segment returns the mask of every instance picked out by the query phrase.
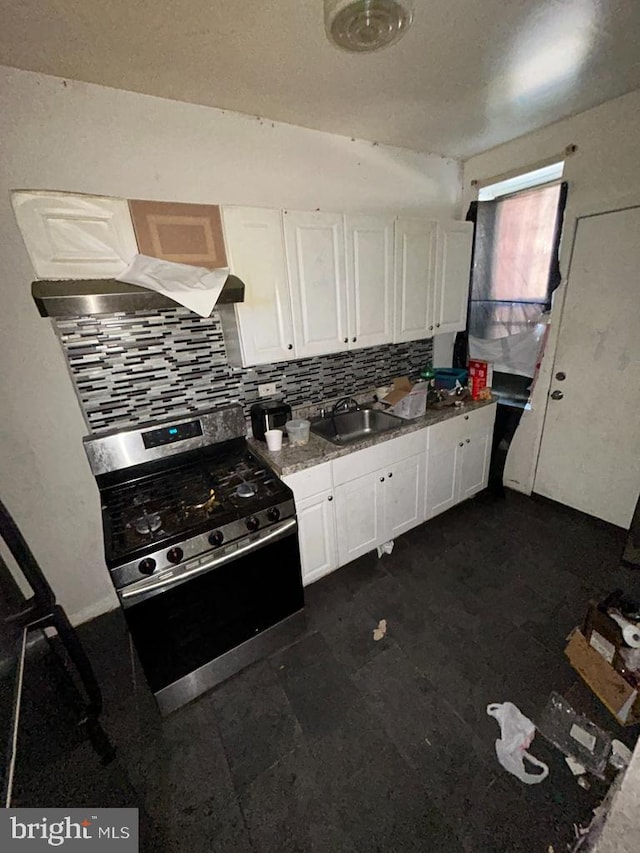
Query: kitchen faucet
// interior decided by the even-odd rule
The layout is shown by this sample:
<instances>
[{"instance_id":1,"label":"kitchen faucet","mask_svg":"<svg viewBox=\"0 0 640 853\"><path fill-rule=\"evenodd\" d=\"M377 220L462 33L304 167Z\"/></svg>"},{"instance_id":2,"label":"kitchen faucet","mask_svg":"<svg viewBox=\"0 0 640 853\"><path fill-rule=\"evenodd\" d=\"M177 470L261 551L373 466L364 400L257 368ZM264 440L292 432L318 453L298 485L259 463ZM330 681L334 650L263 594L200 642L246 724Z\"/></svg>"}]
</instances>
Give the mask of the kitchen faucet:
<instances>
[{"instance_id":1,"label":"kitchen faucet","mask_svg":"<svg viewBox=\"0 0 640 853\"><path fill-rule=\"evenodd\" d=\"M332 409L332 417L339 413L342 407L344 407L344 411L347 412L355 411L359 410L359 405L355 399L350 397L343 397L337 401L334 405Z\"/></svg>"},{"instance_id":2,"label":"kitchen faucet","mask_svg":"<svg viewBox=\"0 0 640 853\"><path fill-rule=\"evenodd\" d=\"M338 439L338 434L335 419L336 414L339 414L342 409L346 413L359 410L359 405L355 399L350 397L343 397L336 402L332 408L331 413L331 423L333 428L334 436Z\"/></svg>"}]
</instances>

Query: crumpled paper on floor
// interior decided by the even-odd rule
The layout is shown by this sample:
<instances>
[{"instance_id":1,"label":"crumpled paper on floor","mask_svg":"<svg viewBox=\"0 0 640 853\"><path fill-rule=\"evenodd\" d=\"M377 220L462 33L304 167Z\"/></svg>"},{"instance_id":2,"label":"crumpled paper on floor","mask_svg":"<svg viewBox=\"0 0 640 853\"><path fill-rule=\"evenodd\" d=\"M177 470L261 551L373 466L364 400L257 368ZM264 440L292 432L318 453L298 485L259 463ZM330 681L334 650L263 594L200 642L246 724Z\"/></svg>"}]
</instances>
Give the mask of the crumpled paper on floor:
<instances>
[{"instance_id":1,"label":"crumpled paper on floor","mask_svg":"<svg viewBox=\"0 0 640 853\"><path fill-rule=\"evenodd\" d=\"M394 540L391 540L377 547L378 558L380 558L385 554L391 554L394 546Z\"/></svg>"}]
</instances>

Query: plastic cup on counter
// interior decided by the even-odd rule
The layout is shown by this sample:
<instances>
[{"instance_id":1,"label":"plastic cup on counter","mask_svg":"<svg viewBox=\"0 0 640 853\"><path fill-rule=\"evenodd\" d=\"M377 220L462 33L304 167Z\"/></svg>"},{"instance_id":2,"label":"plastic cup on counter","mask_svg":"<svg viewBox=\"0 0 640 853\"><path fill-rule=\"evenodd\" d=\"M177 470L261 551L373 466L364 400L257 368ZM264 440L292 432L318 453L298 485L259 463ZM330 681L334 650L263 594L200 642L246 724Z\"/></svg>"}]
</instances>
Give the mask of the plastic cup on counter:
<instances>
[{"instance_id":1,"label":"plastic cup on counter","mask_svg":"<svg viewBox=\"0 0 640 853\"><path fill-rule=\"evenodd\" d=\"M265 438L269 451L279 451L282 449L283 431L280 429L271 429L266 431L265 432Z\"/></svg>"},{"instance_id":2,"label":"plastic cup on counter","mask_svg":"<svg viewBox=\"0 0 640 853\"><path fill-rule=\"evenodd\" d=\"M287 422L285 425L289 438L290 445L295 446L302 446L307 444L309 440L310 426L310 421L303 419L294 419Z\"/></svg>"}]
</instances>

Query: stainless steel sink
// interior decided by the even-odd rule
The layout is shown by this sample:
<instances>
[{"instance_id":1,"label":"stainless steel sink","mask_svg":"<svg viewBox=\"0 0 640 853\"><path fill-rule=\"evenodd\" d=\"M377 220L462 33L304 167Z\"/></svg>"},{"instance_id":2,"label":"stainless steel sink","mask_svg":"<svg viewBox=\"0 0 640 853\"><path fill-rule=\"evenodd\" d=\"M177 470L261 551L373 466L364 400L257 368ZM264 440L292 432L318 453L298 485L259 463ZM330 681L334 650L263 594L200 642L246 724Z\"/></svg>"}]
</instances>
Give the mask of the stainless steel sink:
<instances>
[{"instance_id":1,"label":"stainless steel sink","mask_svg":"<svg viewBox=\"0 0 640 853\"><path fill-rule=\"evenodd\" d=\"M368 436L372 436L401 426L404 421L400 418L382 411L370 409L361 409L353 412L338 413L333 417L326 417L311 424L311 431L316 434L335 444L342 445L355 441Z\"/></svg>"}]
</instances>

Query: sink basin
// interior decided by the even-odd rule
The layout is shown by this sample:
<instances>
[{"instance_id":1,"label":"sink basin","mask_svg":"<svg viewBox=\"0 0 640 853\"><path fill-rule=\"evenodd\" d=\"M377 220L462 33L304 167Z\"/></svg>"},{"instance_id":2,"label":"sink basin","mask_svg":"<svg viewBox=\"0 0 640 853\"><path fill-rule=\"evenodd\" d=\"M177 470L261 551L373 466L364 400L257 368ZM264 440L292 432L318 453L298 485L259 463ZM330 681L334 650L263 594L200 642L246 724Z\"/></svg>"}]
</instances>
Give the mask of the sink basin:
<instances>
[{"instance_id":1,"label":"sink basin","mask_svg":"<svg viewBox=\"0 0 640 853\"><path fill-rule=\"evenodd\" d=\"M311 424L311 431L316 434L335 444L344 445L368 436L372 436L401 426L404 421L400 418L382 411L370 409L363 409L353 412L338 413L333 418L329 416Z\"/></svg>"}]
</instances>

